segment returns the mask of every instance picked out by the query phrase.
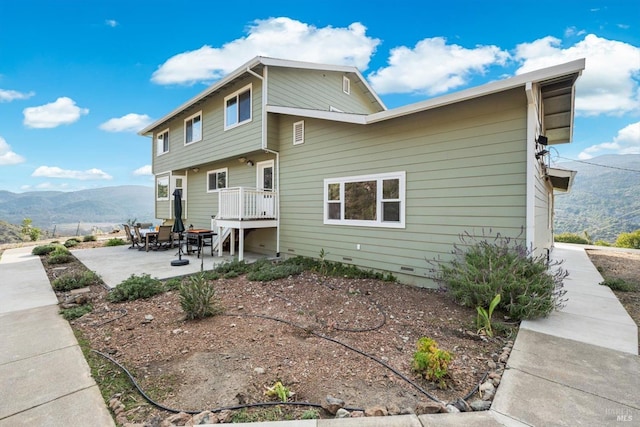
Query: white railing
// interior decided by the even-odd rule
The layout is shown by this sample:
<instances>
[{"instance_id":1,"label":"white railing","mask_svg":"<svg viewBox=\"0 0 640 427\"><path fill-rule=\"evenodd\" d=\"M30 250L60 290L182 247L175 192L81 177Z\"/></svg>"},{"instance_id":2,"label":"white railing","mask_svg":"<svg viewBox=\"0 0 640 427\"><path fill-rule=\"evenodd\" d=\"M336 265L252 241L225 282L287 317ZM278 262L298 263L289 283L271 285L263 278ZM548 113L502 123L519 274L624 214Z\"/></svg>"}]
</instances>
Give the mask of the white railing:
<instances>
[{"instance_id":1,"label":"white railing","mask_svg":"<svg viewBox=\"0 0 640 427\"><path fill-rule=\"evenodd\" d=\"M219 191L218 212L217 219L255 220L266 219L277 219L277 205L276 201L278 196L277 192L260 190L243 187L238 187L221 190Z\"/></svg>"}]
</instances>

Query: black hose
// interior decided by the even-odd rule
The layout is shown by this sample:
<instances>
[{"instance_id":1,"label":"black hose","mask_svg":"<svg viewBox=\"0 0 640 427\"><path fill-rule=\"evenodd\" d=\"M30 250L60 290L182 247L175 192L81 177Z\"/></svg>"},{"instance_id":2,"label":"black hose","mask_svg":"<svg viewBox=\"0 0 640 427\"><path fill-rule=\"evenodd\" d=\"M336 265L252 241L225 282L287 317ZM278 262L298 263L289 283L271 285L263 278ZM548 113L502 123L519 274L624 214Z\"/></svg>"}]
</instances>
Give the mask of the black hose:
<instances>
[{"instance_id":1,"label":"black hose","mask_svg":"<svg viewBox=\"0 0 640 427\"><path fill-rule=\"evenodd\" d=\"M91 351L110 361L120 368L128 377L131 382L147 402L163 410L174 413L184 413L192 415L198 414L206 410L186 410L171 408L163 405L155 401L144 392L133 376L124 366L108 355L93 349ZM321 404L306 402L293 401L281 402L271 402L261 402L214 408L209 410L209 411L214 413L226 410L236 410L255 407L263 407L283 405L322 408ZM360 408L345 407L344 409L351 411L364 411L364 409Z\"/></svg>"},{"instance_id":2,"label":"black hose","mask_svg":"<svg viewBox=\"0 0 640 427\"><path fill-rule=\"evenodd\" d=\"M487 377L489 373L487 370L481 379L469 393L461 399L466 401L477 392L480 386L485 380Z\"/></svg>"}]
</instances>

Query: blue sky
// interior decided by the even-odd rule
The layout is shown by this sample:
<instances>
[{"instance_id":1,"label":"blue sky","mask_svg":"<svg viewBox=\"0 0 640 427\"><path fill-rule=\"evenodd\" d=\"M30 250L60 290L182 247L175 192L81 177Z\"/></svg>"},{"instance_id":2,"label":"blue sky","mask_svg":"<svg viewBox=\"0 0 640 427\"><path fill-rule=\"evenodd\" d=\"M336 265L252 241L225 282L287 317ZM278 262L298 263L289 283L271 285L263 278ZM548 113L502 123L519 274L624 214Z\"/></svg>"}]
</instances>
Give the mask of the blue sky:
<instances>
[{"instance_id":1,"label":"blue sky","mask_svg":"<svg viewBox=\"0 0 640 427\"><path fill-rule=\"evenodd\" d=\"M137 0L118 1L56 0L0 0L0 190L19 192L41 190L71 190L129 184L152 185L150 139L136 135L137 130L158 119L255 55L315 62L357 66L389 108L400 106L585 56L586 68L577 85L574 143L557 146L556 160L590 158L603 154L640 153L640 1L512 1L349 1L345 0L244 2Z\"/></svg>"}]
</instances>

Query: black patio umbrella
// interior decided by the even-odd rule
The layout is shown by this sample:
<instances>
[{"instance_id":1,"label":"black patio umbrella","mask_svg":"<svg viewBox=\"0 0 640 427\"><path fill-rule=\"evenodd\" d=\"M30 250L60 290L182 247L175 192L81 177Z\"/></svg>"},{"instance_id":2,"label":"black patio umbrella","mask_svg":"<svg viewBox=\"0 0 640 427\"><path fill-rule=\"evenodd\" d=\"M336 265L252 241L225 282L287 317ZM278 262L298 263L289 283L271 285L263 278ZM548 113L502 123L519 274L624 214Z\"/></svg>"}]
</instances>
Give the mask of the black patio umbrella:
<instances>
[{"instance_id":1,"label":"black patio umbrella","mask_svg":"<svg viewBox=\"0 0 640 427\"><path fill-rule=\"evenodd\" d=\"M180 189L176 189L173 193L174 199L174 222L172 230L174 233L178 233L179 237L178 258L179 259L171 261L171 266L181 266L189 264L189 259L182 259L182 247L181 240L182 234L185 230L184 224L182 218L182 204L181 195L182 191Z\"/></svg>"}]
</instances>

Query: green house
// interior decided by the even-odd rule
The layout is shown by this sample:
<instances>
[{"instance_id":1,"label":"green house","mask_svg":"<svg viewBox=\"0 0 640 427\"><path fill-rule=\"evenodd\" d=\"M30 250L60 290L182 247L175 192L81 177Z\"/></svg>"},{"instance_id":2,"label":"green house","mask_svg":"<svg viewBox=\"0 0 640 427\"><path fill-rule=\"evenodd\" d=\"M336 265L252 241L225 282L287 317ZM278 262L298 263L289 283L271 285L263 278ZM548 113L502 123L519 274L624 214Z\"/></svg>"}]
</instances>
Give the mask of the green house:
<instances>
[{"instance_id":1,"label":"green house","mask_svg":"<svg viewBox=\"0 0 640 427\"><path fill-rule=\"evenodd\" d=\"M170 222L174 219L172 195L177 188L182 192L184 223L218 232L219 241L230 240L230 248L241 260L245 251L280 257L301 256L316 257L323 249L327 259L392 273L405 283L430 286L428 259L447 258L461 233L499 233L523 240L540 255L553 248L553 191L568 191L576 173L549 167L550 145L572 142L575 83L585 65L582 59L389 110L356 68L256 57L140 132L152 140L152 167L156 185L155 217ZM224 248L216 243L220 254Z\"/></svg>"}]
</instances>

